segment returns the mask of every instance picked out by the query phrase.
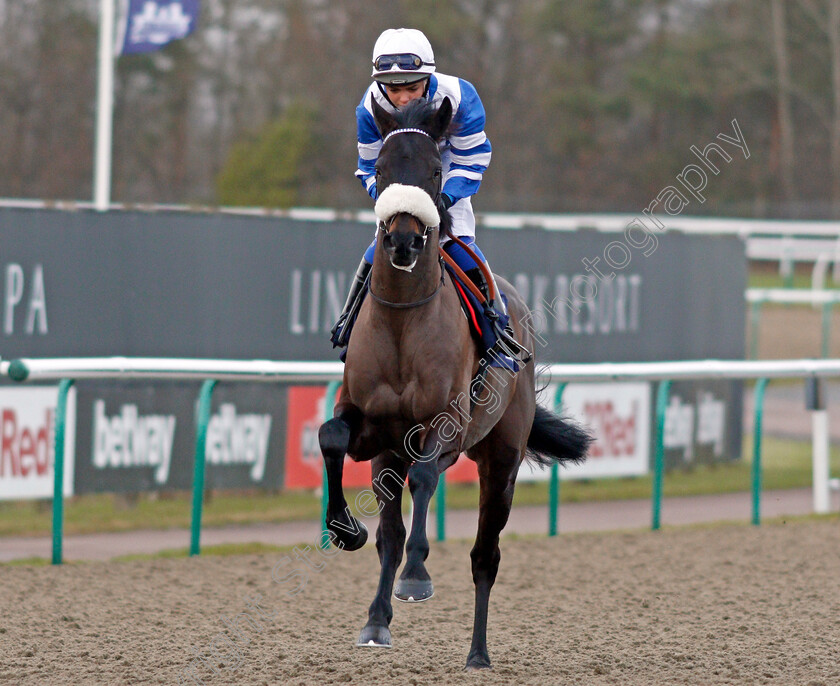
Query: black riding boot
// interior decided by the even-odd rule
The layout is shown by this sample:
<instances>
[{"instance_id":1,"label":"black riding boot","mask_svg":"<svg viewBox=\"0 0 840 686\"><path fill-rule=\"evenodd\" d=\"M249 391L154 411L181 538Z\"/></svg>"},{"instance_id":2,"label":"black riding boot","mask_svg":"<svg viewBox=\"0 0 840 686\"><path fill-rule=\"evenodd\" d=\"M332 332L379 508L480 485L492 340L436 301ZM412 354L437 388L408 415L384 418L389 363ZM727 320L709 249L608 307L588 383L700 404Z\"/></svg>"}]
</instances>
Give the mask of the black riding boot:
<instances>
[{"instance_id":1,"label":"black riding boot","mask_svg":"<svg viewBox=\"0 0 840 686\"><path fill-rule=\"evenodd\" d=\"M509 323L509 317L505 304L497 287L498 298L490 307L489 292L489 287L482 271L478 267L465 271L465 275L475 283L488 300L485 306L485 314L490 321L497 336L497 340L492 350L496 354L507 356L518 362L525 363L529 362L533 356L529 350L515 340L513 330ZM499 324L501 319L504 325Z\"/></svg>"},{"instance_id":2,"label":"black riding boot","mask_svg":"<svg viewBox=\"0 0 840 686\"><path fill-rule=\"evenodd\" d=\"M363 300L366 289L367 280L372 266L363 259L360 263L353 278L348 295L341 314L331 332L331 339L333 346L343 348L347 346L354 321Z\"/></svg>"}]
</instances>

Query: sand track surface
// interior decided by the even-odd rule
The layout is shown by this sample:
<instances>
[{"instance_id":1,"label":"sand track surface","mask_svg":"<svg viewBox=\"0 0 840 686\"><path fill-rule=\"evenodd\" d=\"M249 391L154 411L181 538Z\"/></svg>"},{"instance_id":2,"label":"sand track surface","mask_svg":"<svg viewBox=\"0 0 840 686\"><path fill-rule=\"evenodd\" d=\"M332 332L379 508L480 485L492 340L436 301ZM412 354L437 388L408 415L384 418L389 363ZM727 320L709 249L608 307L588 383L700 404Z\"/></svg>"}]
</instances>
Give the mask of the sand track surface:
<instances>
[{"instance_id":1,"label":"sand track surface","mask_svg":"<svg viewBox=\"0 0 840 686\"><path fill-rule=\"evenodd\" d=\"M840 518L755 527L734 525L619 534L582 534L502 541L502 565L491 600L489 644L494 670L473 675L461 671L469 648L473 606L468 542L433 543L428 565L437 589L431 601L411 606L394 602L393 650L354 647L376 587L379 563L372 548L324 559L310 548L308 557L318 572L290 550L288 554L0 568L0 684L127 684L174 683L239 684L552 684L724 684L833 685L840 682Z\"/></svg>"}]
</instances>

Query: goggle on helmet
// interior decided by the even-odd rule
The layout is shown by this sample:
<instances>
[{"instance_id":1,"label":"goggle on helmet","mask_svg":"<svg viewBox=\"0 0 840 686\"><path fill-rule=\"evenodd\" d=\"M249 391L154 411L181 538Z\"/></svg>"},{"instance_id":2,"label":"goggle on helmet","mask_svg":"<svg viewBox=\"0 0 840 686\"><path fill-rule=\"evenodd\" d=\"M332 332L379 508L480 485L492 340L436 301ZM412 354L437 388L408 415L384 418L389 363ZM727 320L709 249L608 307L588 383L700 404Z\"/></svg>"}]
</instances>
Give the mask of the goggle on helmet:
<instances>
[{"instance_id":1,"label":"goggle on helmet","mask_svg":"<svg viewBox=\"0 0 840 686\"><path fill-rule=\"evenodd\" d=\"M374 47L372 59L373 65L372 76L377 82L397 85L412 83L426 78L435 71L434 54L430 43L421 31L414 29L389 29L381 34Z\"/></svg>"}]
</instances>

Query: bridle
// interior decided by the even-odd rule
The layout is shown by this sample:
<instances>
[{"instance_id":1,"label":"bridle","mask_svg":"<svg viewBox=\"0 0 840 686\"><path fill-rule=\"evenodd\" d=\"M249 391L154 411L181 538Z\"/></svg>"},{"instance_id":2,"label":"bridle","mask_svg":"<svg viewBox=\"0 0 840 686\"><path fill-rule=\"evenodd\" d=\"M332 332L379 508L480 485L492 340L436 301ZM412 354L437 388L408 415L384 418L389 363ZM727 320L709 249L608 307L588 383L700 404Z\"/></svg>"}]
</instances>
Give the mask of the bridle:
<instances>
[{"instance_id":1,"label":"bridle","mask_svg":"<svg viewBox=\"0 0 840 686\"><path fill-rule=\"evenodd\" d=\"M384 147L385 144L392 136L407 133L415 133L420 134L428 138L434 143L439 155L439 150L437 146L437 143L431 135L422 129L410 127L396 129L387 134L383 139L382 146ZM441 204L442 186L442 167L438 167L437 189L433 198L435 205L439 207Z\"/></svg>"},{"instance_id":2,"label":"bridle","mask_svg":"<svg viewBox=\"0 0 840 686\"><path fill-rule=\"evenodd\" d=\"M370 286L368 290L371 296L376 302L390 308L397 309L410 309L422 306L432 301L444 285L445 275L445 269L443 263L443 258L439 257L439 261L441 273L441 277L437 287L429 296L419 300L406 303L395 302L387 300L376 295ZM437 229L438 227L425 226L422 235L425 250L426 242L431 231ZM385 235L389 233L388 228L389 224L381 220L377 227L377 231L382 231ZM394 217L390 220L392 223Z\"/></svg>"},{"instance_id":3,"label":"bridle","mask_svg":"<svg viewBox=\"0 0 840 686\"><path fill-rule=\"evenodd\" d=\"M441 277L436 289L428 296L419 300L407 303L401 303L389 301L376 295L371 288L368 289L371 296L376 302L390 308L397 309L410 309L422 306L432 301L443 287L445 280L445 270L442 258L439 258ZM435 145L437 150L437 145L431 135L422 129L406 127L393 130L386 135L383 140L383 147L392 136L407 133L417 133L429 138ZM441 203L442 183L442 174L439 167L438 180L438 186L434 200L436 206L440 207ZM377 232L388 234L390 225L396 215L387 222L381 220L377 226ZM422 235L424 250L430 233L440 227L424 226Z\"/></svg>"},{"instance_id":4,"label":"bridle","mask_svg":"<svg viewBox=\"0 0 840 686\"><path fill-rule=\"evenodd\" d=\"M423 238L424 248L430 233L439 227L424 226L423 232L419 235ZM386 234L390 233L388 229L388 226L385 221L380 221L377 226L377 231ZM398 215L394 215L390 221L393 221L393 218Z\"/></svg>"}]
</instances>

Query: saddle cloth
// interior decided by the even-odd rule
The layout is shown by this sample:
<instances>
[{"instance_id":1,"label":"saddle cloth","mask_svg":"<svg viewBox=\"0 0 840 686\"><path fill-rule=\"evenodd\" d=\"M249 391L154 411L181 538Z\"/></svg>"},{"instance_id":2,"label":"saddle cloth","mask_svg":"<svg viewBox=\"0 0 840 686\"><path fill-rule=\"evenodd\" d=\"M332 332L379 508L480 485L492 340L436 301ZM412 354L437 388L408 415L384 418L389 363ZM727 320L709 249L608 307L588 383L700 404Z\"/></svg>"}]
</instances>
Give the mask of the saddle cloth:
<instances>
[{"instance_id":1,"label":"saddle cloth","mask_svg":"<svg viewBox=\"0 0 840 686\"><path fill-rule=\"evenodd\" d=\"M466 285L464 285L452 268L447 263L445 266L450 276L458 294L462 309L466 316L471 334L478 344L482 357L488 357L491 366L509 369L514 372L518 371L519 367L516 361L505 355L498 354L488 355L488 353L496 344L498 337L493 325L485 315L484 307ZM508 321L501 321L504 315L500 315L497 324L503 328L507 325ZM499 295L507 306L507 297L501 292Z\"/></svg>"}]
</instances>

